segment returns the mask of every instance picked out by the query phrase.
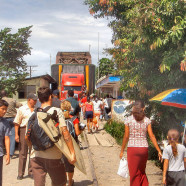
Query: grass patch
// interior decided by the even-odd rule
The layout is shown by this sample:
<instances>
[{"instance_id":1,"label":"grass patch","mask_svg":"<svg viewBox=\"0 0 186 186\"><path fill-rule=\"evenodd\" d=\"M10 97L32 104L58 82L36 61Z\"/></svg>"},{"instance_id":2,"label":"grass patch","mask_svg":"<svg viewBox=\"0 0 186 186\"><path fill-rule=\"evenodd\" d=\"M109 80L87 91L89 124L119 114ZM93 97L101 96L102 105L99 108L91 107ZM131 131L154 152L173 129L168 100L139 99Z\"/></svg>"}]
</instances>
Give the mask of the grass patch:
<instances>
[{"instance_id":1,"label":"grass patch","mask_svg":"<svg viewBox=\"0 0 186 186\"><path fill-rule=\"evenodd\" d=\"M124 134L124 130L125 128L123 123L119 123L115 121L109 121L105 124L104 129L113 137L114 137L119 145L122 145L123 136Z\"/></svg>"}]
</instances>

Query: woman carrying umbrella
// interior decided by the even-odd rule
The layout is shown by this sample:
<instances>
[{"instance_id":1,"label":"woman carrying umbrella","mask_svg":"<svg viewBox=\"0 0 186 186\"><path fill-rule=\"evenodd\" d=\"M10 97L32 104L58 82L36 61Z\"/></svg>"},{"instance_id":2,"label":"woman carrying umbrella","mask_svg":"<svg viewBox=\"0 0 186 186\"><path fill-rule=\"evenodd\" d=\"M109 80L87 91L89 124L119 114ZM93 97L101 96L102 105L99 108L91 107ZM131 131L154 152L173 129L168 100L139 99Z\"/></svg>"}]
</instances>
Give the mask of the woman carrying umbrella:
<instances>
[{"instance_id":1,"label":"woman carrying umbrella","mask_svg":"<svg viewBox=\"0 0 186 186\"><path fill-rule=\"evenodd\" d=\"M120 156L120 160L123 156L124 150L128 142L127 153L127 155L128 165L130 177L130 186L147 186L149 185L148 180L145 173L146 165L148 157L148 144L146 136L147 131L153 144L158 152L159 160L161 159L162 155L161 151L157 143L156 139L154 135L151 127L151 123L150 119L146 117L144 112L145 106L143 102L141 101L136 101L133 106L132 111L132 115L127 118L124 123L125 123L125 134L124 134L122 146Z\"/></svg>"}]
</instances>

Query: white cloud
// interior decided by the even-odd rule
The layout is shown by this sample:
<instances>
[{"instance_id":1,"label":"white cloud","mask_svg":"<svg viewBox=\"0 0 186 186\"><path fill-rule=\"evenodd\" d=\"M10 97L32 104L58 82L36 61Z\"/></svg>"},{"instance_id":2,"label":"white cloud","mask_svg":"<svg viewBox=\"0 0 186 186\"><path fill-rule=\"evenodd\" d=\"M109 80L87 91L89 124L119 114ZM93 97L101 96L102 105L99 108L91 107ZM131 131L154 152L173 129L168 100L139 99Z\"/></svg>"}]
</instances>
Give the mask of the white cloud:
<instances>
[{"instance_id":1,"label":"white cloud","mask_svg":"<svg viewBox=\"0 0 186 186\"><path fill-rule=\"evenodd\" d=\"M106 55L102 53L104 48L112 46L111 42L112 34L111 30L107 26L108 21L105 19L95 19L89 14L88 7L83 4L84 0L52 0L54 1L47 0L43 1L33 0L18 0L16 1L12 0L4 1L0 0L1 1L0 12L0 28L8 27L12 28L12 32L17 31L18 28L25 27L33 25L31 37L29 39L29 43L32 48L31 56L26 56L25 58L29 65L38 65L38 66L33 73L33 75L41 75L46 73L50 73L50 53L51 57L52 63L55 63L55 58L58 51L89 51L89 45L92 58L92 63L97 65L98 55L98 31L99 33L99 51L100 59Z\"/></svg>"},{"instance_id":2,"label":"white cloud","mask_svg":"<svg viewBox=\"0 0 186 186\"><path fill-rule=\"evenodd\" d=\"M59 35L53 32L49 32L47 29L47 27L50 27L50 24L48 23L40 25L34 25L32 29L32 36L38 38L45 38L48 39L46 38L54 39L52 38L57 38Z\"/></svg>"}]
</instances>

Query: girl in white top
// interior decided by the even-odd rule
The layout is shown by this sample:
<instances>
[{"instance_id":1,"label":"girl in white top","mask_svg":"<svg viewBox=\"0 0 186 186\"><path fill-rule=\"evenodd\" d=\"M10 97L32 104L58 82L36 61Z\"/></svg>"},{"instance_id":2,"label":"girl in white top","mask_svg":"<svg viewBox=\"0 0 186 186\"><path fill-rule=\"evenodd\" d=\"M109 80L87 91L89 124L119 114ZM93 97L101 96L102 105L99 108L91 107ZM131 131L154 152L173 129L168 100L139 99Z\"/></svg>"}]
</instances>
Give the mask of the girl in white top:
<instances>
[{"instance_id":1,"label":"girl in white top","mask_svg":"<svg viewBox=\"0 0 186 186\"><path fill-rule=\"evenodd\" d=\"M179 132L175 129L170 129L168 132L168 134L167 138L169 142L169 145L164 149L163 154L164 163L163 168L163 183L164 185L179 186L184 186L186 185L185 180L185 176L186 158L186 147L185 149L184 145L178 144L179 136Z\"/></svg>"},{"instance_id":2,"label":"girl in white top","mask_svg":"<svg viewBox=\"0 0 186 186\"><path fill-rule=\"evenodd\" d=\"M97 118L96 131L98 131L99 125L100 115L101 113L102 101L100 101L96 96L95 101L93 101L94 109L94 117L96 117Z\"/></svg>"}]
</instances>

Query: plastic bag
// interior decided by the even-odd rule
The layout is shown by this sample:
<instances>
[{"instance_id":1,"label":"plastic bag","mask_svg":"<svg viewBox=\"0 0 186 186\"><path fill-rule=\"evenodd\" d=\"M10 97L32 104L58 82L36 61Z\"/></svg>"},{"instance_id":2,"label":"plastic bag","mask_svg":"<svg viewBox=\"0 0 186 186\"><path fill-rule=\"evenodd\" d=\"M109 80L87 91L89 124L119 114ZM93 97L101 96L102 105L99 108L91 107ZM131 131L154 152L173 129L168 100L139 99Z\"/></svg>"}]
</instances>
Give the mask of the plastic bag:
<instances>
[{"instance_id":1,"label":"plastic bag","mask_svg":"<svg viewBox=\"0 0 186 186\"><path fill-rule=\"evenodd\" d=\"M129 177L128 176L128 165L127 160L123 157L120 161L120 162L117 174L122 177L125 178Z\"/></svg>"}]
</instances>

